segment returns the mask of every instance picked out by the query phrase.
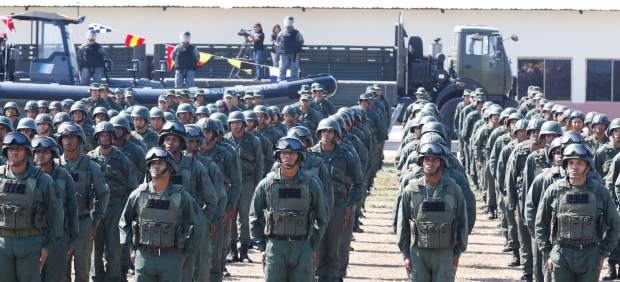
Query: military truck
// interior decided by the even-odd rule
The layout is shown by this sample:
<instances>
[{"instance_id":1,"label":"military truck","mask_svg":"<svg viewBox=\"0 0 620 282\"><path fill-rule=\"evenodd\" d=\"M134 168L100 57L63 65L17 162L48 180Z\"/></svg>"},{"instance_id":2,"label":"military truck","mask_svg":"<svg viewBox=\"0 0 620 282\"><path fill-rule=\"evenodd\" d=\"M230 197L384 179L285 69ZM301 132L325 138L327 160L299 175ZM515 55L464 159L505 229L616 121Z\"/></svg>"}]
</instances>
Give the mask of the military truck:
<instances>
[{"instance_id":1,"label":"military truck","mask_svg":"<svg viewBox=\"0 0 620 282\"><path fill-rule=\"evenodd\" d=\"M434 103L438 106L443 123L452 128L453 116L457 105L462 99L463 90L467 89L484 88L488 94L487 99L494 101L503 106L511 106L515 105L516 78L512 76L509 59L504 47L504 39L497 28L479 25L462 25L454 28L455 38L453 49L449 58L442 51L441 38L434 39L431 55L424 55L422 38L415 36L407 36L403 23L402 15L396 27L397 67L397 90L399 97L399 105L396 112L402 113L408 104L415 101L415 92L419 87L423 87L430 93ZM515 34L508 38L514 41L519 40Z\"/></svg>"}]
</instances>

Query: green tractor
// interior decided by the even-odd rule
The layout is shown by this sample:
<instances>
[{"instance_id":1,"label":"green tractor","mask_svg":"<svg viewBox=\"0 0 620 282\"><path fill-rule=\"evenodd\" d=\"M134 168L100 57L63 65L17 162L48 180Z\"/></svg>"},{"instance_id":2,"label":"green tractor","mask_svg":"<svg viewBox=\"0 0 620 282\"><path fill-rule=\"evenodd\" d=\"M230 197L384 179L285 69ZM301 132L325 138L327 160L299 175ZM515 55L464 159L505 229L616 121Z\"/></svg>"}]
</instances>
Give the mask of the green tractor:
<instances>
[{"instance_id":1,"label":"green tractor","mask_svg":"<svg viewBox=\"0 0 620 282\"><path fill-rule=\"evenodd\" d=\"M397 90L399 97L399 104L396 111L399 119L407 106L415 100L414 94L419 87L423 87L431 94L432 100L439 108L442 122L451 128L457 104L462 100L462 94L465 89L473 90L477 88L483 88L487 94L487 99L504 106L515 106L516 79L512 76L509 59L504 47L504 39L497 28L478 25L466 25L454 27L455 38L454 47L450 57L446 58L442 51L442 45L439 38L434 39L432 55L424 55L422 38L415 36L408 36L404 28L402 17L396 27L397 69ZM515 34L508 38L514 41L519 40Z\"/></svg>"}]
</instances>

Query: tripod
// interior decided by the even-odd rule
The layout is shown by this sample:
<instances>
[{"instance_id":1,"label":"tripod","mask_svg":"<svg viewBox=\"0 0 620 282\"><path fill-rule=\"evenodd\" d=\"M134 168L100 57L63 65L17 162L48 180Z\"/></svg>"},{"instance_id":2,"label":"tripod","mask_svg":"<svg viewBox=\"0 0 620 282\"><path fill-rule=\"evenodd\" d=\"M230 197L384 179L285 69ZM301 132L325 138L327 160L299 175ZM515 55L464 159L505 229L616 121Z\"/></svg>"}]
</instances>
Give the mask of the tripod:
<instances>
[{"instance_id":1,"label":"tripod","mask_svg":"<svg viewBox=\"0 0 620 282\"><path fill-rule=\"evenodd\" d=\"M247 39L248 38L244 38L244 42L242 43L237 55L234 59L250 59L250 55L252 54L251 50L250 43ZM233 65L229 74L229 79L237 79L242 78L239 76L241 69L235 68Z\"/></svg>"}]
</instances>

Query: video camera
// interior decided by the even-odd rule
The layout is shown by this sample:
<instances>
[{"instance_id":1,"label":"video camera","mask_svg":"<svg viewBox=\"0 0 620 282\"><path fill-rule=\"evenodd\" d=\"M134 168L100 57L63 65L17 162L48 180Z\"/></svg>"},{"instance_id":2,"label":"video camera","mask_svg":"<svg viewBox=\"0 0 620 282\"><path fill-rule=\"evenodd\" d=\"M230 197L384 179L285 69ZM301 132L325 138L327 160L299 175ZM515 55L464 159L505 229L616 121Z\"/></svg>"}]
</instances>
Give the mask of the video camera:
<instances>
[{"instance_id":1,"label":"video camera","mask_svg":"<svg viewBox=\"0 0 620 282\"><path fill-rule=\"evenodd\" d=\"M251 32L251 30L247 29L243 29L243 28L236 34L243 37L247 37L250 36Z\"/></svg>"}]
</instances>

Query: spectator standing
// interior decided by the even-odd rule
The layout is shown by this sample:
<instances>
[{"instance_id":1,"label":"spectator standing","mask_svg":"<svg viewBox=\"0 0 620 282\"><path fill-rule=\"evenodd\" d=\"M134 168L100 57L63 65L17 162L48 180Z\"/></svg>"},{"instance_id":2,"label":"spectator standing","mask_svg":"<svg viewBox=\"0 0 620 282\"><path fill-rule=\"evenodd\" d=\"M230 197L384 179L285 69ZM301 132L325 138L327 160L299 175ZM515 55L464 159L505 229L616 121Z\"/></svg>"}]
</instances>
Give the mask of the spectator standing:
<instances>
[{"instance_id":1,"label":"spectator standing","mask_svg":"<svg viewBox=\"0 0 620 282\"><path fill-rule=\"evenodd\" d=\"M272 61L272 65L275 67L279 67L279 63L280 55L278 54L277 45L277 38L280 32L281 32L281 26L277 24L273 26L271 37L272 46L271 53Z\"/></svg>"},{"instance_id":2,"label":"spectator standing","mask_svg":"<svg viewBox=\"0 0 620 282\"><path fill-rule=\"evenodd\" d=\"M252 42L253 46L254 54L254 61L256 65L256 74L255 78L258 80L265 77L264 73L264 69L263 65L265 65L266 59L266 53L264 43L265 36L262 27L261 23L256 23L253 27L253 33L248 37L248 41Z\"/></svg>"},{"instance_id":3,"label":"spectator standing","mask_svg":"<svg viewBox=\"0 0 620 282\"><path fill-rule=\"evenodd\" d=\"M278 48L278 53L280 54L279 71L279 76L278 81L286 80L286 72L289 68L291 71L291 79L295 80L299 78L299 57L298 55L301 51L304 42L303 37L299 31L294 28L294 18L290 16L284 19L285 30L279 33L277 40Z\"/></svg>"}]
</instances>

